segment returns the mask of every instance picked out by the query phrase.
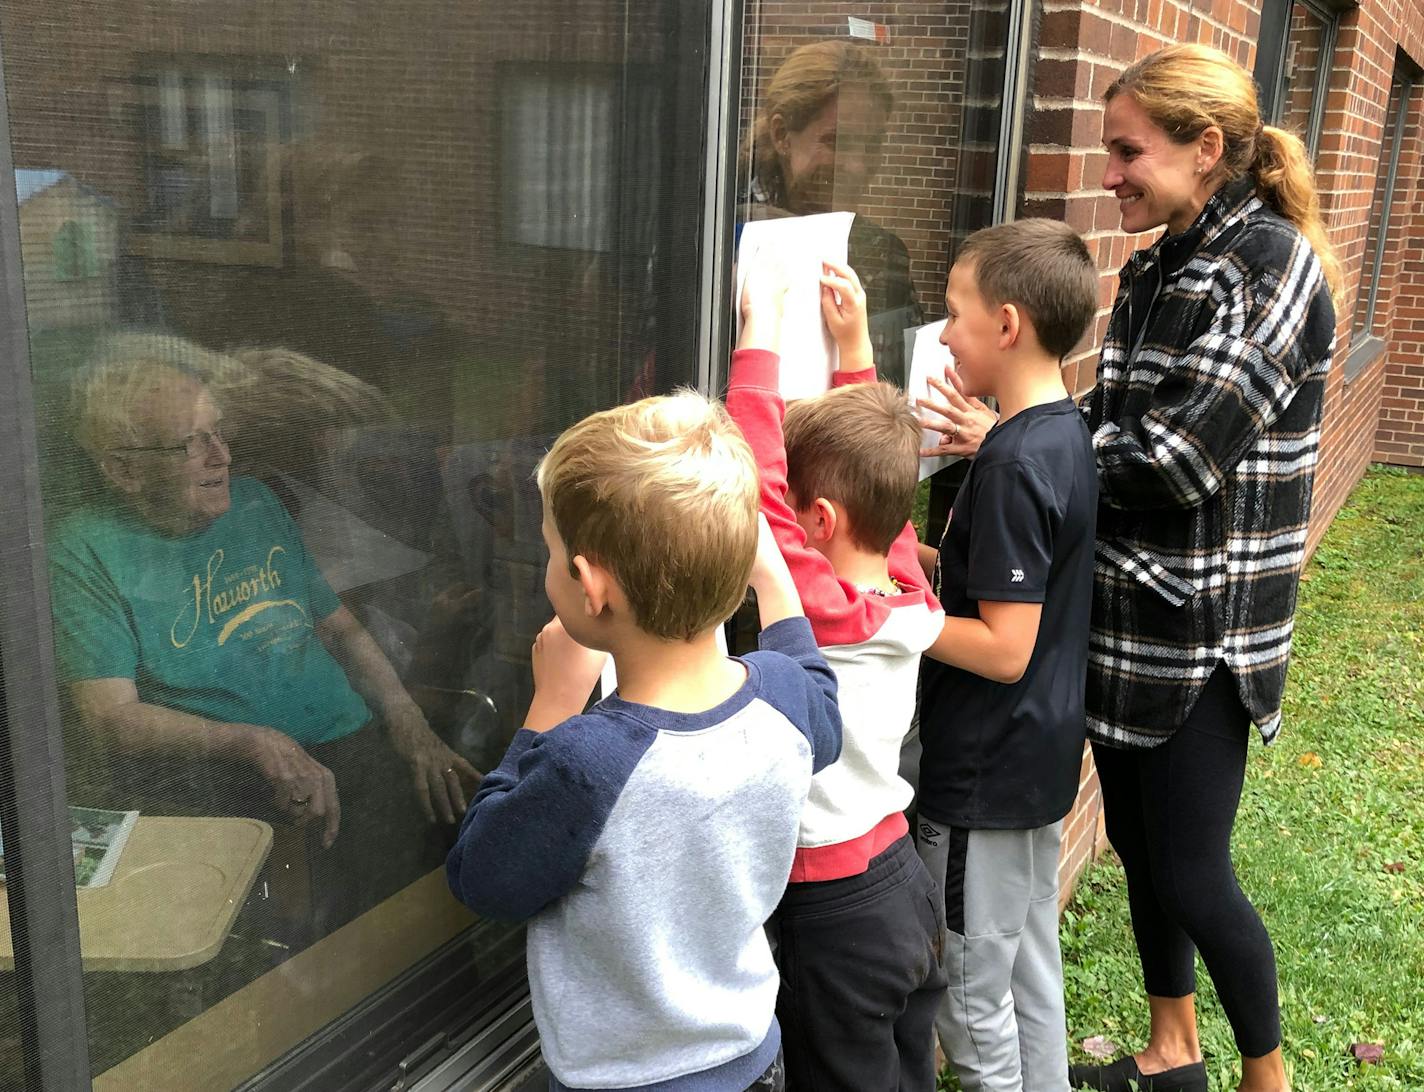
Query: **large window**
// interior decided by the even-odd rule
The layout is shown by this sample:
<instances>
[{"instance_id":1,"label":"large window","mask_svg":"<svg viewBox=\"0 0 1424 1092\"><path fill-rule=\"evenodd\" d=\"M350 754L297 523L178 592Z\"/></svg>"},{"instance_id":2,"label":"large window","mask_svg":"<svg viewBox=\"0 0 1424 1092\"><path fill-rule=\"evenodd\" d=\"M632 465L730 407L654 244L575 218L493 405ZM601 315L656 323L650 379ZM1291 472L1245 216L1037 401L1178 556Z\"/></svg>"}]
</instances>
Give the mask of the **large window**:
<instances>
[{"instance_id":1,"label":"large window","mask_svg":"<svg viewBox=\"0 0 1424 1092\"><path fill-rule=\"evenodd\" d=\"M702 142L716 85L706 57L714 14L703 5L647 1L392 5L371 0L226 7L162 0L7 0L0 8L9 143L0 173L15 190L0 242L5 262L5 379L7 496L3 551L5 844L12 953L0 953L0 1088L43 1087L127 1088L340 1087L398 1071L407 1081L473 1044L512 1073L529 1053L521 930L473 918L447 894L441 866L462 806L519 724L530 698L529 644L548 616L535 465L559 431L592 409L707 379Z\"/></svg>"},{"instance_id":2,"label":"large window","mask_svg":"<svg viewBox=\"0 0 1424 1092\"><path fill-rule=\"evenodd\" d=\"M1371 208L1369 226L1351 328L1351 352L1346 361L1346 376L1352 375L1377 355L1377 325L1386 308L1382 307L1383 263L1388 242L1401 150L1411 97L1418 83L1418 75L1406 57L1400 56L1396 62L1381 141L1381 157Z\"/></svg>"},{"instance_id":3,"label":"large window","mask_svg":"<svg viewBox=\"0 0 1424 1092\"><path fill-rule=\"evenodd\" d=\"M1289 5L1276 5L1264 13L1256 74L1261 85L1263 113L1272 123L1301 137L1312 160L1318 152L1339 18L1339 8L1321 0L1294 0Z\"/></svg>"}]
</instances>

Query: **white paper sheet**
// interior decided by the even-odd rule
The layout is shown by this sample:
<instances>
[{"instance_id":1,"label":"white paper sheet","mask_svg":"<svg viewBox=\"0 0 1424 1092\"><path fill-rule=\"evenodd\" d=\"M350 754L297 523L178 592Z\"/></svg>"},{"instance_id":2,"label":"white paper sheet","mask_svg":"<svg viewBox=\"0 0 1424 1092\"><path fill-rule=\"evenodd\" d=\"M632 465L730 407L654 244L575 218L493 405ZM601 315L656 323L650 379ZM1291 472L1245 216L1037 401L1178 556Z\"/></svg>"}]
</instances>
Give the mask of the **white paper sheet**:
<instances>
[{"instance_id":1,"label":"white paper sheet","mask_svg":"<svg viewBox=\"0 0 1424 1092\"><path fill-rule=\"evenodd\" d=\"M736 334L741 334L740 302L747 269L760 253L774 255L782 264L788 280L781 334L780 392L785 399L814 396L827 390L838 359L838 349L822 318L819 281L823 260L847 264L849 231L855 214L846 211L805 216L750 221L741 226L736 273Z\"/></svg>"},{"instance_id":2,"label":"white paper sheet","mask_svg":"<svg viewBox=\"0 0 1424 1092\"><path fill-rule=\"evenodd\" d=\"M905 330L905 356L909 363L908 367L907 392L913 405L915 399L933 397L938 398L938 394L929 386L928 380L931 376L942 380L946 367L954 367L953 355L939 340L945 325L944 320ZM963 456L942 456L920 459L920 481L956 461ZM922 433L921 448L938 446L943 436L936 431L925 429Z\"/></svg>"}]
</instances>

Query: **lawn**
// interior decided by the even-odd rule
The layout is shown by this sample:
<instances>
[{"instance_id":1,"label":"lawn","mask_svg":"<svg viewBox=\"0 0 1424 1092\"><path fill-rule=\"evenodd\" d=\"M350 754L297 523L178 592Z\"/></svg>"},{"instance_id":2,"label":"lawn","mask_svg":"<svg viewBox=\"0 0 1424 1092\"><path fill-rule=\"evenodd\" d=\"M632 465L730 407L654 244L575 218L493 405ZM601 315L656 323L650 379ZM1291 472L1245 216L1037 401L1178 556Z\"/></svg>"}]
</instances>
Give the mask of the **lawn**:
<instances>
[{"instance_id":1,"label":"lawn","mask_svg":"<svg viewBox=\"0 0 1424 1092\"><path fill-rule=\"evenodd\" d=\"M1238 874L1273 935L1280 975L1285 1057L1296 1092L1424 1088L1424 477L1378 468L1366 476L1337 516L1303 577L1281 737L1270 749L1252 748L1234 843ZM1084 1038L1100 1035L1135 1050L1145 1041L1147 1025L1121 870L1110 854L1086 874L1062 921L1070 1044L1079 1061ZM1213 1092L1234 1089L1240 1076L1230 1032L1205 972L1199 967L1199 1019ZM1348 1056L1354 1043L1382 1044L1382 1063L1362 1066Z\"/></svg>"}]
</instances>

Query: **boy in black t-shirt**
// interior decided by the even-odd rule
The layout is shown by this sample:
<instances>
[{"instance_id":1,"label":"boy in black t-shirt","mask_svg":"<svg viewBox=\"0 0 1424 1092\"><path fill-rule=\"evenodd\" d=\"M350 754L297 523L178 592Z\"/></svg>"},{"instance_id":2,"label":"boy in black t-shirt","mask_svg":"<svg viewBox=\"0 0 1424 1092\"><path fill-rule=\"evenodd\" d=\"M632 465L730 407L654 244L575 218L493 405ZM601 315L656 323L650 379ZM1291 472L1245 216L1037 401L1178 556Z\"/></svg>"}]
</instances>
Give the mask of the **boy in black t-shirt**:
<instances>
[{"instance_id":1,"label":"boy in black t-shirt","mask_svg":"<svg viewBox=\"0 0 1424 1092\"><path fill-rule=\"evenodd\" d=\"M949 275L946 298L949 314L942 340L952 352L963 393L997 398L1002 417L984 439L957 497L938 552L921 548L947 616L942 636L928 652L921 679L920 734L923 747L917 808L917 848L944 891L949 932L944 965L951 984L937 1023L940 1040L965 1090L1065 1092L1068 1076L1061 962L1057 940L1058 862L1062 821L1076 796L1085 735L1084 700L1098 491L1091 437L1060 376L1061 359L1077 344L1096 312L1097 272L1083 241L1061 222L1030 218L977 232L965 242Z\"/></svg>"}]
</instances>

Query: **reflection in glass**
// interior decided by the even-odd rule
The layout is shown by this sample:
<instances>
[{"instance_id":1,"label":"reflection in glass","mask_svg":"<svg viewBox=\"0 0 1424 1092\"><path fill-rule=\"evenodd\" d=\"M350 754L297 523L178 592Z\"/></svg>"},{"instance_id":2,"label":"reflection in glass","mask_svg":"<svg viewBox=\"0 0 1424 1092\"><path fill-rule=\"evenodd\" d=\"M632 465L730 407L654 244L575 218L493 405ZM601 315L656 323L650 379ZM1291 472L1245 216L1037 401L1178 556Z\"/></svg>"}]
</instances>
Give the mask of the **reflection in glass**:
<instances>
[{"instance_id":1,"label":"reflection in glass","mask_svg":"<svg viewBox=\"0 0 1424 1092\"><path fill-rule=\"evenodd\" d=\"M530 696L528 646L549 615L534 466L558 431L593 409L693 381L695 360L659 358L669 318L691 311L692 286L666 254L665 225L698 213L670 207L672 156L663 129L685 59L660 4L505 5L499 13L448 3L401 11L363 1L220 13L176 2L16 0L1 25L11 124L71 804L139 813L110 884L79 892L91 1063L98 1085L237 1084L472 925L465 951L484 977L521 959L517 931L473 920L448 897L439 869L461 807L516 729ZM0 1051L0 1088L17 1084L18 1051Z\"/></svg>"},{"instance_id":2,"label":"reflection in glass","mask_svg":"<svg viewBox=\"0 0 1424 1092\"><path fill-rule=\"evenodd\" d=\"M1376 178L1362 267L1351 328L1351 341L1355 342L1374 333L1381 285L1380 267L1385 245L1389 237L1389 223L1392 210L1408 102L1415 83L1407 69L1397 61L1391 87L1381 144L1382 158Z\"/></svg>"},{"instance_id":3,"label":"reflection in glass","mask_svg":"<svg viewBox=\"0 0 1424 1092\"><path fill-rule=\"evenodd\" d=\"M1291 6L1287 45L1282 67L1278 126L1301 136L1312 159L1317 151L1324 99L1330 71L1329 54L1333 38L1333 18L1311 4L1296 0Z\"/></svg>"},{"instance_id":4,"label":"reflection in glass","mask_svg":"<svg viewBox=\"0 0 1424 1092\"><path fill-rule=\"evenodd\" d=\"M737 182L742 220L833 211L856 212L849 239L849 260L866 286L877 365L883 378L905 383L905 331L941 315L952 240L990 223L1003 79L1006 11L973 5L948 6L936 14L900 15L892 5L818 5L812 23L778 5L753 3L747 7L744 35L750 76L744 98Z\"/></svg>"},{"instance_id":5,"label":"reflection in glass","mask_svg":"<svg viewBox=\"0 0 1424 1092\"><path fill-rule=\"evenodd\" d=\"M879 376L905 386L912 330L943 317L945 284L956 243L994 219L1009 41L1017 4L973 3L907 10L900 4L817 3L813 11L755 0L746 5L744 24L744 78L737 167L738 221L839 210L856 213L849 235L849 261L866 286L871 338ZM932 479L930 529L941 526L963 469L950 465ZM743 641L748 615L739 617L738 639Z\"/></svg>"}]
</instances>

